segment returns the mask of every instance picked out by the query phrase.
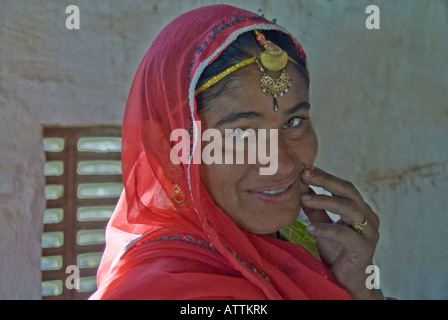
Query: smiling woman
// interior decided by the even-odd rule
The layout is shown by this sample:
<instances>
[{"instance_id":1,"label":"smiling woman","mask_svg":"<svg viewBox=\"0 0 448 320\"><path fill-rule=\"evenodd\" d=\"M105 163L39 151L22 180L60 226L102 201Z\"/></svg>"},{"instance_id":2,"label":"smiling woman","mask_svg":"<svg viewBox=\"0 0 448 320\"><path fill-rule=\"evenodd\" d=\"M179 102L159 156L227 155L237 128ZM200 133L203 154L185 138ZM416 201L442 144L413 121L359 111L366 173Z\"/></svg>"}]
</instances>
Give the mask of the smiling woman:
<instances>
[{"instance_id":1,"label":"smiling woman","mask_svg":"<svg viewBox=\"0 0 448 320\"><path fill-rule=\"evenodd\" d=\"M226 166L213 164L200 167L201 178L215 202L242 228L256 234L267 234L274 233L285 226L293 223L301 209L300 194L308 193L308 186L301 181L300 174L306 168L312 168L317 151L317 139L312 126L308 110L309 104L308 86L305 78L299 73L295 64L287 64L285 71L291 75L292 85L288 93L277 98L279 110L272 108L272 102L260 88L260 73L256 64L247 66L235 72L235 81L239 82L238 88L226 94L225 91L198 109L206 110L199 113L203 125L208 128L230 129L243 128L276 130L278 134L275 150L269 150L276 155L277 169L274 175L264 176L259 173L261 162L256 165L246 164L235 166ZM243 37L251 37L255 40L255 35L250 32L243 35ZM239 45L238 40L230 47ZM275 117L277 122L271 121ZM259 45L255 42L255 48Z\"/></svg>"},{"instance_id":2,"label":"smiling woman","mask_svg":"<svg viewBox=\"0 0 448 320\"><path fill-rule=\"evenodd\" d=\"M180 16L163 29L146 54L136 74L128 99L123 123L122 154L124 190L106 231L106 248L98 275L98 290L91 299L382 299L377 291L366 288L366 267L371 264L378 239L378 219L351 184L314 167L318 141L310 119L309 78L304 51L295 39L282 27L254 13L226 5L214 5L193 10ZM246 141L239 151L248 159L253 156L249 138L257 135L258 143L277 164L277 170L269 175L261 175L259 171L269 165L258 150L255 161L208 162L194 161L196 155L212 148L213 140L200 137L211 129L215 138ZM183 149L184 161L173 161L172 151L180 136L188 140L188 146ZM310 184L327 189L333 196L315 195ZM311 223L307 232L303 224L297 224L299 213L304 213ZM340 223L333 224L325 209L341 215ZM231 155L223 149L224 160L237 157L239 149L232 149ZM262 144L259 132L276 132L267 136ZM180 128L183 133L170 140L171 133Z\"/></svg>"}]
</instances>

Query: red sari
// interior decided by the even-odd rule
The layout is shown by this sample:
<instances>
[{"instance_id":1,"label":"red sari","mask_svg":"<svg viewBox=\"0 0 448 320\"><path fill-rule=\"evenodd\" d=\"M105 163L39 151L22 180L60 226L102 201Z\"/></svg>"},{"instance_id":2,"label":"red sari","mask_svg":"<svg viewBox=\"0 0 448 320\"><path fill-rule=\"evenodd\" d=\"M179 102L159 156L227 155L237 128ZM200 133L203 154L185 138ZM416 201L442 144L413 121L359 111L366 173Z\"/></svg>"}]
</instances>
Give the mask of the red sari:
<instances>
[{"instance_id":1,"label":"red sari","mask_svg":"<svg viewBox=\"0 0 448 320\"><path fill-rule=\"evenodd\" d=\"M198 152L196 121L200 120L196 112L195 87L201 74L238 35L255 29L262 30L274 29L287 33L282 27L253 13L226 5L215 5L200 8L181 15L162 30L149 49L138 69L128 97L123 123L122 150L123 179L125 188L106 230L106 248L98 273L98 289L90 299L346 299L351 297L336 282L325 265L300 245L265 236L255 235L239 228L225 212L213 202L200 178L198 164L173 165L170 160L170 153L173 143L169 137L174 129L185 128L192 134L191 145L193 152ZM300 45L293 39L301 51Z\"/></svg>"}]
</instances>

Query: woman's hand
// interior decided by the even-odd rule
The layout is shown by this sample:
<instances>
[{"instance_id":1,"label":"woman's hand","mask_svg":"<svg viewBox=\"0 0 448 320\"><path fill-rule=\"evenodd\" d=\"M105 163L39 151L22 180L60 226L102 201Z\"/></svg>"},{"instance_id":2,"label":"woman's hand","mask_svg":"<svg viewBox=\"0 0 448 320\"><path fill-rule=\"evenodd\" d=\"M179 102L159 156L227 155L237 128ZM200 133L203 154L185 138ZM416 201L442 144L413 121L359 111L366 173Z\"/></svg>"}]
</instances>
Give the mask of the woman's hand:
<instances>
[{"instance_id":1,"label":"woman's hand","mask_svg":"<svg viewBox=\"0 0 448 320\"><path fill-rule=\"evenodd\" d=\"M302 206L311 223L307 230L315 237L318 250L321 257L335 277L339 284L355 299L383 299L377 290L367 289L366 280L369 275L366 271L367 266L372 264L374 252L379 238L379 219L362 197L353 184L316 168L312 170L304 170L302 177L303 182L309 185L321 187L330 192L332 196L309 193L302 196ZM362 223L367 219L363 234L356 232L352 226L356 223ZM340 220L334 223L325 210L340 215Z\"/></svg>"}]
</instances>

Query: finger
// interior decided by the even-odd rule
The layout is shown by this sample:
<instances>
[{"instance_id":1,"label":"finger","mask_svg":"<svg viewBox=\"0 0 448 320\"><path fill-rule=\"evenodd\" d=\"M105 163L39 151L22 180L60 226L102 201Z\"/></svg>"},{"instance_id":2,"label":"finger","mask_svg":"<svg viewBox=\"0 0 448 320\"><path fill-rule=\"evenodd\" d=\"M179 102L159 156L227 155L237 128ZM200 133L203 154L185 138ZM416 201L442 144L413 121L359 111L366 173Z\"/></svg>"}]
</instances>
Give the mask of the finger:
<instances>
[{"instance_id":1,"label":"finger","mask_svg":"<svg viewBox=\"0 0 448 320\"><path fill-rule=\"evenodd\" d=\"M301 199L302 201L302 205L312 209L323 209L330 212L340 215L344 222L351 224L360 221L364 221L364 216L352 199L336 197L325 195L316 195L304 194Z\"/></svg>"},{"instance_id":2,"label":"finger","mask_svg":"<svg viewBox=\"0 0 448 320\"><path fill-rule=\"evenodd\" d=\"M308 207L302 202L302 209L308 218L311 223L332 223L333 221L326 211L321 209L317 209ZM307 193L307 194L312 195L316 195L316 193L310 186Z\"/></svg>"},{"instance_id":3,"label":"finger","mask_svg":"<svg viewBox=\"0 0 448 320\"><path fill-rule=\"evenodd\" d=\"M310 213L312 213L323 209L339 215L341 217L340 224L342 223L346 226L352 227L355 223L363 223L367 218L367 223L364 229L363 235L375 241L379 238L378 226L375 220L371 220L371 216L376 216L373 212L359 209L355 203L349 199L344 198L340 198L324 195L314 195L302 195L302 207L307 209ZM323 219L322 220L316 219L315 222L328 222Z\"/></svg>"},{"instance_id":4,"label":"finger","mask_svg":"<svg viewBox=\"0 0 448 320\"><path fill-rule=\"evenodd\" d=\"M378 243L379 239L379 232L377 228L367 221L367 223L363 230L362 234L359 235L361 235L366 238L374 244L376 245ZM343 221L343 219L341 219L337 221L336 220L335 224L340 224L349 228L355 232L359 234L355 229L354 231L353 224L349 224Z\"/></svg>"},{"instance_id":5,"label":"finger","mask_svg":"<svg viewBox=\"0 0 448 320\"><path fill-rule=\"evenodd\" d=\"M365 255L367 261L373 255L374 247L375 247L373 243L353 230L341 224L310 224L307 229L316 239L321 238L337 242L341 244L344 248L347 254L353 258L359 259L359 257Z\"/></svg>"},{"instance_id":6,"label":"finger","mask_svg":"<svg viewBox=\"0 0 448 320\"><path fill-rule=\"evenodd\" d=\"M362 198L360 194L352 183L348 181L335 176L328 173L314 166L314 170L307 169L303 171L302 175L302 179L304 183L315 186L321 187L329 192L334 196L350 198L357 200Z\"/></svg>"},{"instance_id":7,"label":"finger","mask_svg":"<svg viewBox=\"0 0 448 320\"><path fill-rule=\"evenodd\" d=\"M321 187L330 192L334 196L335 204L328 201L326 203L327 207L323 207L323 209L342 215L344 214L344 207L349 208L348 216L344 216L347 222L363 222L365 216L375 228L379 229L379 218L372 210L368 204L364 200L358 191L351 182L342 179L327 173L320 169L315 167L314 170L305 169L302 175L302 179L305 183ZM306 205L315 208L317 204L306 203Z\"/></svg>"},{"instance_id":8,"label":"finger","mask_svg":"<svg viewBox=\"0 0 448 320\"><path fill-rule=\"evenodd\" d=\"M308 218L311 223L330 223L334 222L332 220L325 210L312 208L305 206L302 202L302 208L305 214Z\"/></svg>"}]
</instances>

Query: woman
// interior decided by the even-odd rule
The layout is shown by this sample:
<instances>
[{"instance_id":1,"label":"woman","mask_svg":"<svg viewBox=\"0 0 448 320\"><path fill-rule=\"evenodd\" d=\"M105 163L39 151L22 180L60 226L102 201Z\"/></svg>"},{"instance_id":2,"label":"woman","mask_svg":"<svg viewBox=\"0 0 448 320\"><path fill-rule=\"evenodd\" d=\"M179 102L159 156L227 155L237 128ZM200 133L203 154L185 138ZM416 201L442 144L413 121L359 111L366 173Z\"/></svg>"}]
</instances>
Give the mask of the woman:
<instances>
[{"instance_id":1,"label":"woman","mask_svg":"<svg viewBox=\"0 0 448 320\"><path fill-rule=\"evenodd\" d=\"M366 268L372 261L378 237L378 219L351 184L314 167L317 150L317 139L310 120L309 79L305 53L297 42L281 27L253 13L226 5L216 5L201 8L185 13L166 26L153 43L137 71L129 96L124 117L122 154L124 190L106 232L106 248L98 274L98 291L93 295L94 299L383 299L378 291L366 289ZM259 174L269 165L257 159L256 163L249 163L249 142L241 150L246 162L236 164L238 149L227 150L216 148L209 155L227 160L220 164L203 161L177 161L203 156L213 140L199 138L209 129L217 130L225 141L247 140L255 134L259 140L263 131L276 133L264 141L275 156L276 166L270 174ZM308 227L311 237L294 221L302 209L311 223ZM179 129L188 132L188 146L179 139L173 139L172 132ZM316 195L308 185L320 186L331 192L333 196ZM325 209L341 215L339 223L333 224Z\"/></svg>"}]
</instances>

